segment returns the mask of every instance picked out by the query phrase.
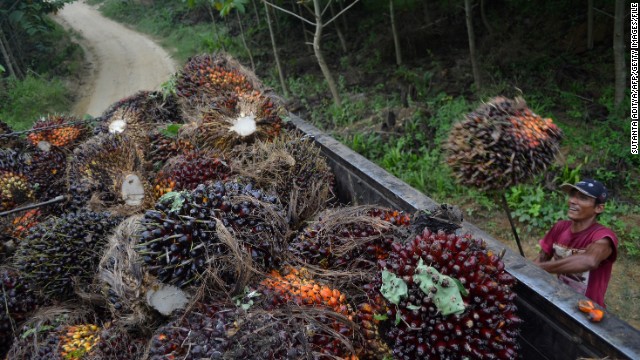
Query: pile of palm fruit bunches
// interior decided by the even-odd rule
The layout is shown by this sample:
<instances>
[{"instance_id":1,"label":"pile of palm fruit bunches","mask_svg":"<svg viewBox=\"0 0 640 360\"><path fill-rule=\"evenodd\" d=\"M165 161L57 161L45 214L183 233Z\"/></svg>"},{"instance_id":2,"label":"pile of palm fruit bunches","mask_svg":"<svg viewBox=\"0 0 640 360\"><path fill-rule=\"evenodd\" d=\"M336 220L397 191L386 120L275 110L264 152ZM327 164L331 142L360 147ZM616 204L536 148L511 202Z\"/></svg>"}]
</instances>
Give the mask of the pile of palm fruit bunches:
<instances>
[{"instance_id":1,"label":"pile of palm fruit bunches","mask_svg":"<svg viewBox=\"0 0 640 360\"><path fill-rule=\"evenodd\" d=\"M378 206L348 206L337 202L334 195L335 178L315 142L287 122L282 100L270 93L251 72L223 53L192 57L176 75L174 92L143 91L117 102L91 122L83 122L69 115L52 115L37 121L26 137L7 137L13 131L3 124L0 154L0 211L5 212L63 196L63 201L2 216L2 262L0 268L0 359L509 359L518 358L519 319L514 302L514 278L506 272L501 256L488 249L482 240L454 232L455 227L418 226L417 216Z\"/></svg>"},{"instance_id":2,"label":"pile of palm fruit bunches","mask_svg":"<svg viewBox=\"0 0 640 360\"><path fill-rule=\"evenodd\" d=\"M447 152L447 163L451 166L458 181L465 185L472 186L485 190L496 190L526 182L544 171L554 160L559 150L559 144L564 134L550 118L544 118L532 112L522 98L510 99L503 97L497 97L480 106L452 127L445 148Z\"/></svg>"}]
</instances>

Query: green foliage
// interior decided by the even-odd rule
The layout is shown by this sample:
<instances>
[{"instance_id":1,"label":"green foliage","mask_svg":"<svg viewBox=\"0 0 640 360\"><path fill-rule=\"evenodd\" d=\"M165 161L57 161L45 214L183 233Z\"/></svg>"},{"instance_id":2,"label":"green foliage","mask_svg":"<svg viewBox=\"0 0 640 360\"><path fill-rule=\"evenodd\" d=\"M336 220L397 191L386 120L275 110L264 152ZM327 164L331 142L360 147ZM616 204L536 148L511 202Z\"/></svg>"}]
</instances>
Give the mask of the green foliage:
<instances>
[{"instance_id":1,"label":"green foliage","mask_svg":"<svg viewBox=\"0 0 640 360\"><path fill-rule=\"evenodd\" d=\"M531 233L538 234L542 232L548 231L555 222L564 218L566 211L566 207L563 195L554 192L550 192L539 185L525 185L521 184L516 186L511 187L506 194L507 202L512 211L512 217L525 226L527 231Z\"/></svg>"},{"instance_id":2,"label":"green foliage","mask_svg":"<svg viewBox=\"0 0 640 360\"><path fill-rule=\"evenodd\" d=\"M60 79L49 80L45 78L33 75L29 75L23 80L18 80L14 78L4 79L0 80L5 85L0 87L4 92L0 94L0 119L6 122L15 130L22 130L29 129L37 118L48 113L65 112L70 108L70 96L68 90Z\"/></svg>"}]
</instances>

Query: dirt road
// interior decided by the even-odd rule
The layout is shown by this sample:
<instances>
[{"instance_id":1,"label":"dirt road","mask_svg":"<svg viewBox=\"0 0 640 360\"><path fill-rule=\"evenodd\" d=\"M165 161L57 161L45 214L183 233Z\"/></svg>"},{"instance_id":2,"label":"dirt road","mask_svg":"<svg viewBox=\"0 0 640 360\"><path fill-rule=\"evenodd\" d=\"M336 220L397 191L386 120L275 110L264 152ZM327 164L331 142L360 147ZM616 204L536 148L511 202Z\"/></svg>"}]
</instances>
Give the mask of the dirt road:
<instances>
[{"instance_id":1,"label":"dirt road","mask_svg":"<svg viewBox=\"0 0 640 360\"><path fill-rule=\"evenodd\" d=\"M78 101L73 110L76 115L81 116L87 114L98 116L110 105L116 101L132 94L139 90L150 90L157 89L159 85L166 81L176 69L176 64L165 51L147 37L109 19L105 18L93 7L88 5L83 1L77 1L66 5L54 19L64 26L72 29L82 37L79 42L85 51L90 67L89 74L83 78Z\"/></svg>"}]
</instances>

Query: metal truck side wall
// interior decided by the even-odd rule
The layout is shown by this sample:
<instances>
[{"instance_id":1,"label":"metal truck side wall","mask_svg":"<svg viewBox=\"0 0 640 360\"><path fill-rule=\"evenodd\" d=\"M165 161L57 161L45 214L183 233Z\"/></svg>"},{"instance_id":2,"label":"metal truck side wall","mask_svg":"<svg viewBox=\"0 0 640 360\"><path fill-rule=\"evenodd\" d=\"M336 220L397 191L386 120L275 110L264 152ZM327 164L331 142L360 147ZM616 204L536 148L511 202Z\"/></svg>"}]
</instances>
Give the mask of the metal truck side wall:
<instances>
[{"instance_id":1,"label":"metal truck side wall","mask_svg":"<svg viewBox=\"0 0 640 360\"><path fill-rule=\"evenodd\" d=\"M615 316L607 312L601 323L591 323L577 308L577 301L584 298L559 282L558 280L518 254L506 248L504 259L506 270L519 281L516 287L519 316L524 319L520 340L522 359L547 359L554 360L579 358L640 359L640 332ZM339 199L346 204L378 204L412 213L419 209L432 208L436 205L434 201L298 117L292 116L291 121L299 129L309 135L314 137L335 173ZM484 239L493 251L498 252L505 248L503 244L472 224L464 221L461 233L471 233L475 237Z\"/></svg>"}]
</instances>

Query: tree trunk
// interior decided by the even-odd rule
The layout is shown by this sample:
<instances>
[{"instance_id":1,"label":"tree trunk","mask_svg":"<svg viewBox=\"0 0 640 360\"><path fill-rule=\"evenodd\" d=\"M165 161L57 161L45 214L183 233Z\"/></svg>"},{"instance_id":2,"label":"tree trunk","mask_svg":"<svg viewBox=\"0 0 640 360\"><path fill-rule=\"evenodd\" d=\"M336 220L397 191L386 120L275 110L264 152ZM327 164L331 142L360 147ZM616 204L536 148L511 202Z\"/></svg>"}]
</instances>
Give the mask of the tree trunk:
<instances>
[{"instance_id":1,"label":"tree trunk","mask_svg":"<svg viewBox=\"0 0 640 360\"><path fill-rule=\"evenodd\" d=\"M207 6L208 11L212 22L212 26L214 34L215 35L217 44L222 47L222 49L226 51L225 45L221 42L214 14L211 6Z\"/></svg>"},{"instance_id":2,"label":"tree trunk","mask_svg":"<svg viewBox=\"0 0 640 360\"><path fill-rule=\"evenodd\" d=\"M259 12L257 7L256 2L255 0L252 0L252 3L254 10L256 18L256 25L259 26L261 22Z\"/></svg>"},{"instance_id":3,"label":"tree trunk","mask_svg":"<svg viewBox=\"0 0 640 360\"><path fill-rule=\"evenodd\" d=\"M336 31L338 37L344 54L346 54L348 50L347 47L346 40L338 24L338 21L335 21L335 25ZM334 16L335 18L335 12L333 4L331 2L330 6L330 10L333 18Z\"/></svg>"},{"instance_id":4,"label":"tree trunk","mask_svg":"<svg viewBox=\"0 0 640 360\"><path fill-rule=\"evenodd\" d=\"M319 65L331 92L335 105L339 107L341 106L341 102L336 83L324 58L321 48L321 41L323 28L324 26L322 20L322 10L320 2L322 0L313 0L315 18L316 20L314 37L313 42L313 49Z\"/></svg>"},{"instance_id":5,"label":"tree trunk","mask_svg":"<svg viewBox=\"0 0 640 360\"><path fill-rule=\"evenodd\" d=\"M390 13L389 13L391 24L393 38L394 42L396 59L396 63L398 66L402 65L402 57L400 43L395 21L394 0L389 0L389 9Z\"/></svg>"},{"instance_id":6,"label":"tree trunk","mask_svg":"<svg viewBox=\"0 0 640 360\"><path fill-rule=\"evenodd\" d=\"M345 12L342 16L341 14L341 20L343 24L343 27L348 34L349 30L349 24L346 18L346 14ZM344 9L344 2L342 1L338 1L339 7L341 13Z\"/></svg>"},{"instance_id":7,"label":"tree trunk","mask_svg":"<svg viewBox=\"0 0 640 360\"><path fill-rule=\"evenodd\" d=\"M469 42L470 57L472 68L473 75L475 84L477 89L480 89L482 85L477 61L476 56L475 40L475 36L473 28L472 13L471 0L465 0L465 9L467 29Z\"/></svg>"},{"instance_id":8,"label":"tree trunk","mask_svg":"<svg viewBox=\"0 0 640 360\"><path fill-rule=\"evenodd\" d=\"M16 73L13 67L13 61L9 55L5 45L4 40L3 41L4 36L3 36L1 37L0 38L0 50L4 59L6 64L9 71L9 75L13 77L17 77ZM0 32L2 32L2 30L0 27Z\"/></svg>"},{"instance_id":9,"label":"tree trunk","mask_svg":"<svg viewBox=\"0 0 640 360\"><path fill-rule=\"evenodd\" d=\"M624 20L626 1L624 0L616 0L615 5L614 35L613 44L615 71L615 89L614 104L617 106L621 104L624 98L626 83L625 49L624 38Z\"/></svg>"},{"instance_id":10,"label":"tree trunk","mask_svg":"<svg viewBox=\"0 0 640 360\"><path fill-rule=\"evenodd\" d=\"M16 72L20 78L24 78L25 74L22 70L29 68L25 65L24 60L25 58L22 44L22 40L18 38L20 33L13 24L9 23L10 30L8 34L9 38L3 34L4 40L8 50L9 54L14 60L14 68Z\"/></svg>"},{"instance_id":11,"label":"tree trunk","mask_svg":"<svg viewBox=\"0 0 640 360\"><path fill-rule=\"evenodd\" d=\"M239 26L241 33L241 39L244 47L247 52L250 59L252 70L255 74L255 65L252 54L251 50L248 45L245 37L242 22L238 11L236 11L236 14Z\"/></svg>"},{"instance_id":12,"label":"tree trunk","mask_svg":"<svg viewBox=\"0 0 640 360\"><path fill-rule=\"evenodd\" d=\"M269 13L269 8L265 1L264 3L266 16L266 20L268 25L269 32L273 49L274 58L276 63L278 73L284 97L287 98L288 96L288 89L285 80L276 45L275 36L272 25L271 20Z\"/></svg>"},{"instance_id":13,"label":"tree trunk","mask_svg":"<svg viewBox=\"0 0 640 360\"><path fill-rule=\"evenodd\" d=\"M309 47L307 49L312 51L313 49L312 42L309 38L309 35L306 28L305 22L301 20L301 22L304 38L305 46ZM295 0L292 0L292 2L296 3L299 16L302 16L302 7L300 3L301 2L295 2Z\"/></svg>"},{"instance_id":14,"label":"tree trunk","mask_svg":"<svg viewBox=\"0 0 640 360\"><path fill-rule=\"evenodd\" d=\"M480 0L481 16L482 21L484 25L487 30L489 35L491 35L493 34L493 30L490 24L487 19L485 9L486 0Z\"/></svg>"},{"instance_id":15,"label":"tree trunk","mask_svg":"<svg viewBox=\"0 0 640 360\"><path fill-rule=\"evenodd\" d=\"M429 0L424 0L422 1L423 5L422 7L423 9L423 16L425 24L426 25L430 24L431 23L431 19L430 12L427 5Z\"/></svg>"},{"instance_id":16,"label":"tree trunk","mask_svg":"<svg viewBox=\"0 0 640 360\"><path fill-rule=\"evenodd\" d=\"M593 27L594 25L593 21L594 21L593 15L594 17L593 4L593 0L588 0L588 4L587 23L588 27L587 32L587 46L588 50L594 49L593 48Z\"/></svg>"},{"instance_id":17,"label":"tree trunk","mask_svg":"<svg viewBox=\"0 0 640 360\"><path fill-rule=\"evenodd\" d=\"M24 78L24 75L20 68L14 55L12 54L10 45L6 37L5 37L3 29L0 26L0 40L1 50L2 54L6 61L10 76L12 76L20 79Z\"/></svg>"}]
</instances>

